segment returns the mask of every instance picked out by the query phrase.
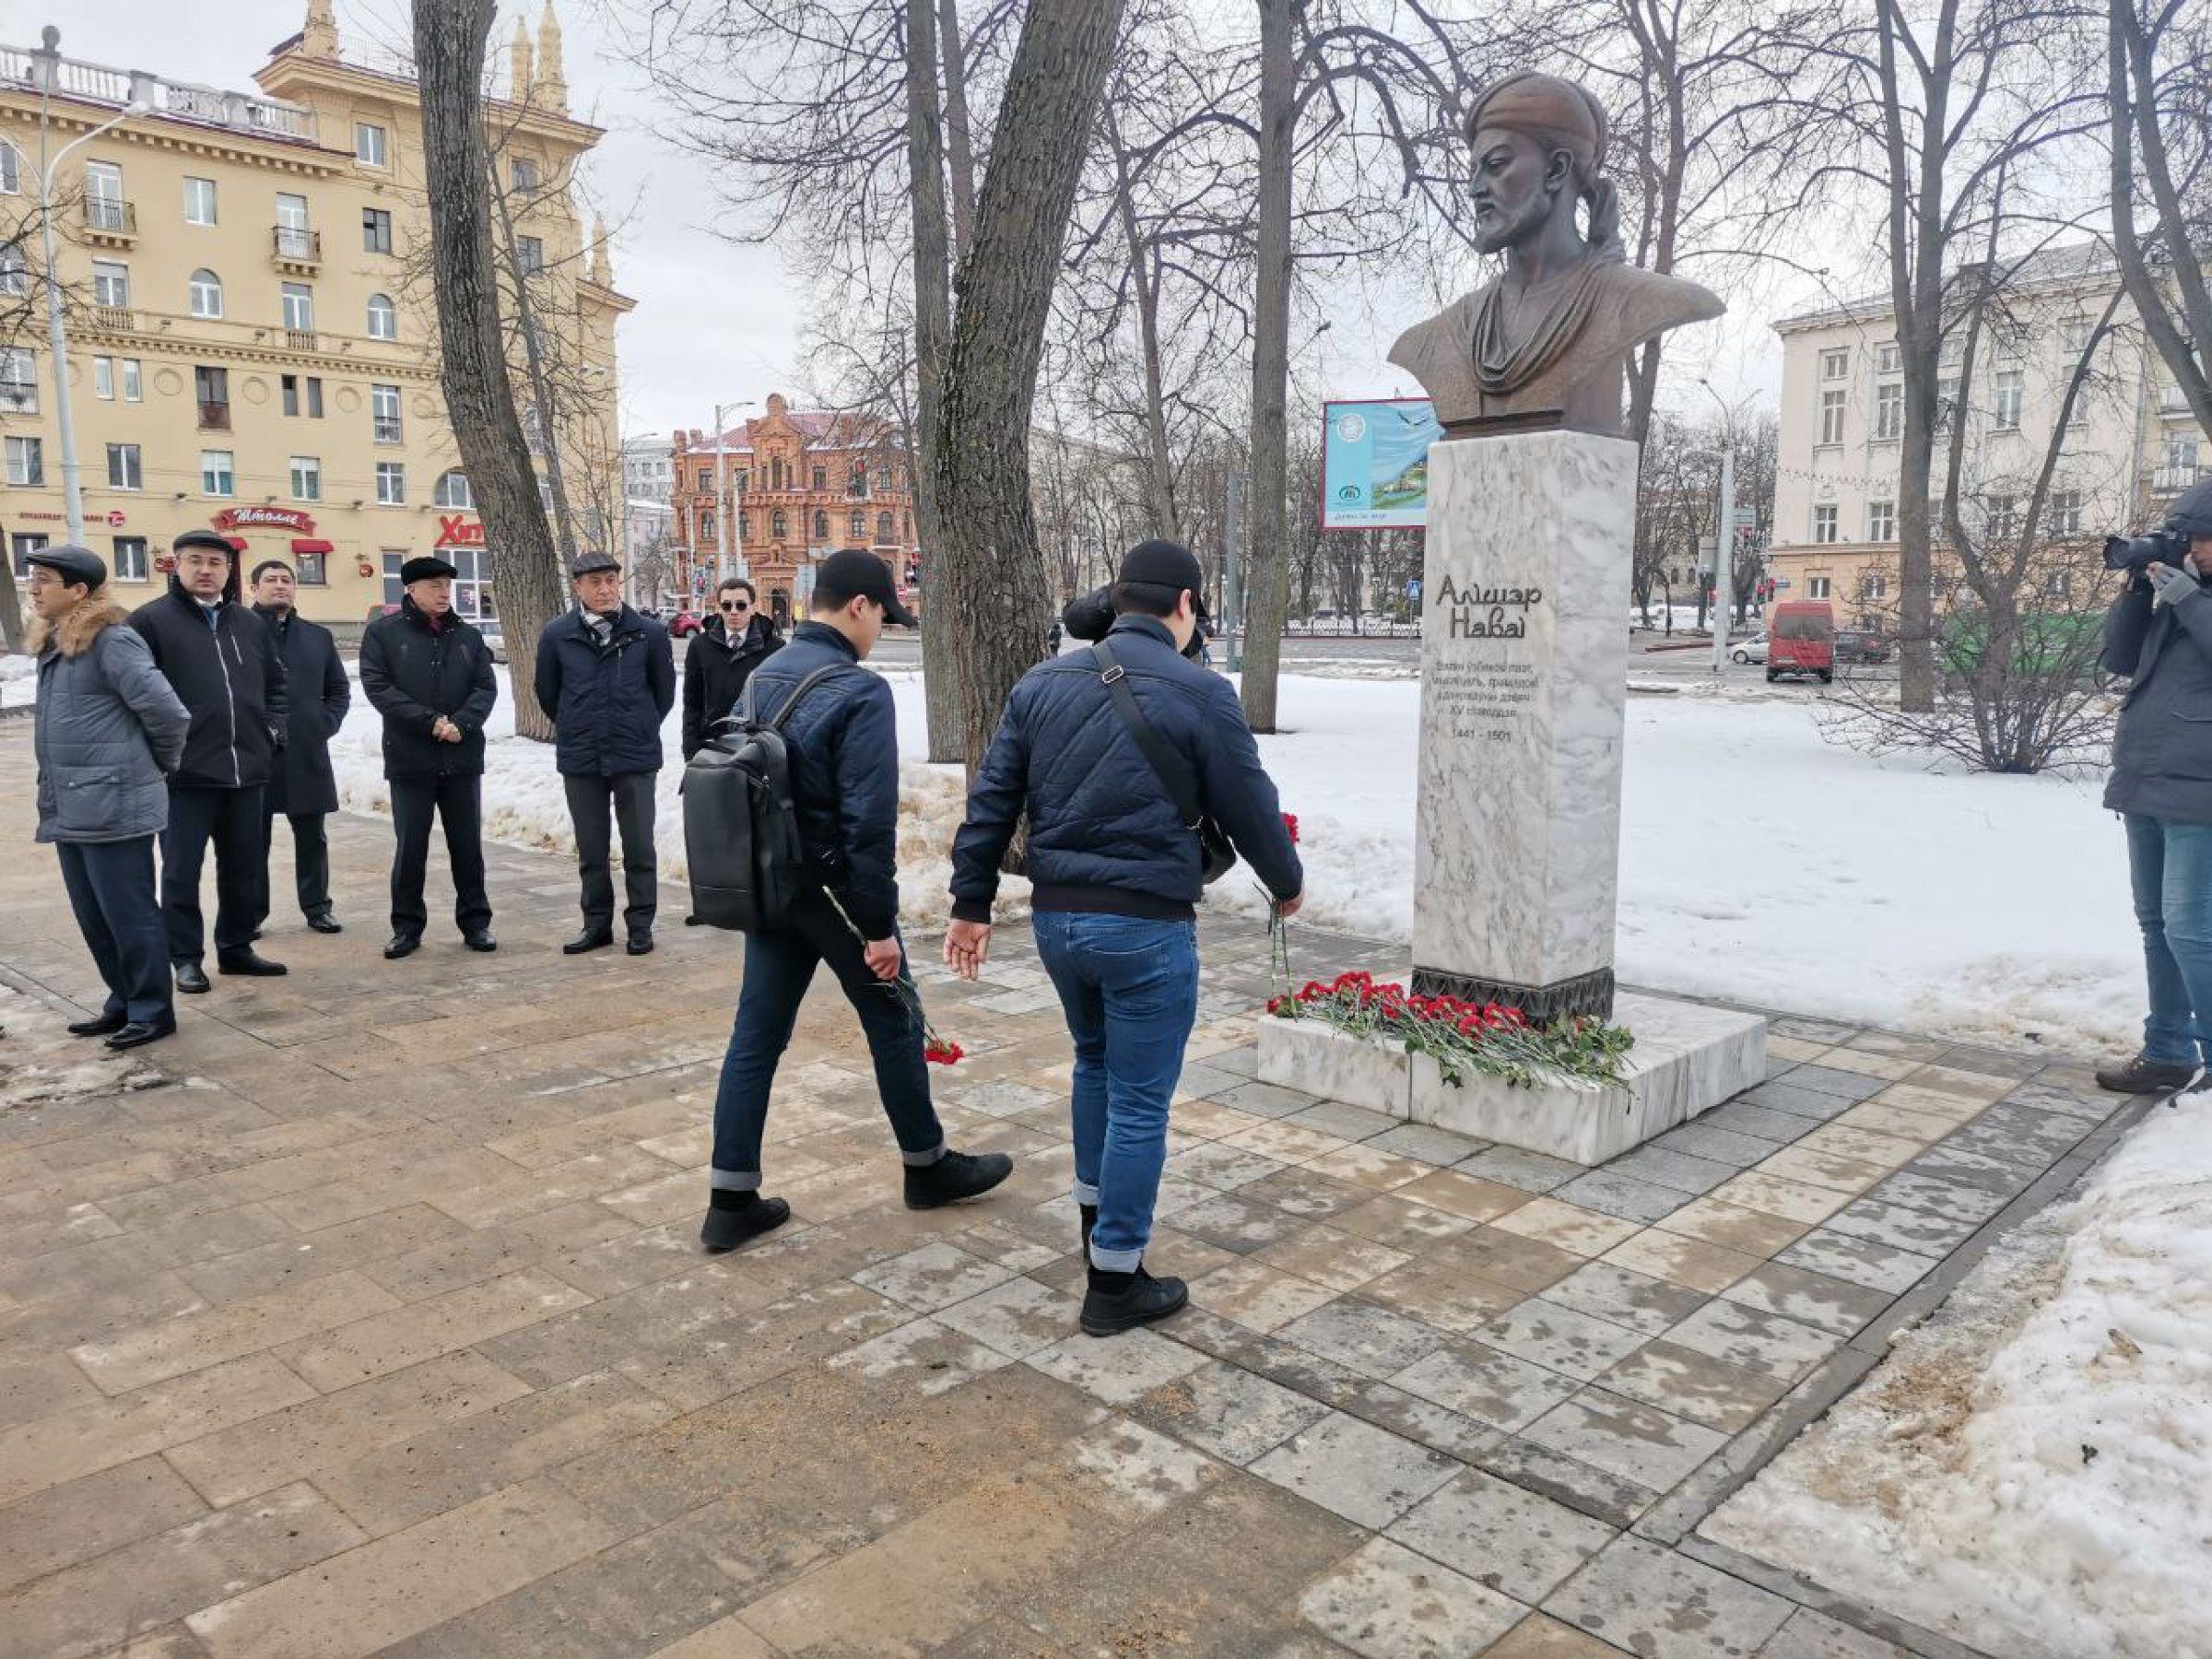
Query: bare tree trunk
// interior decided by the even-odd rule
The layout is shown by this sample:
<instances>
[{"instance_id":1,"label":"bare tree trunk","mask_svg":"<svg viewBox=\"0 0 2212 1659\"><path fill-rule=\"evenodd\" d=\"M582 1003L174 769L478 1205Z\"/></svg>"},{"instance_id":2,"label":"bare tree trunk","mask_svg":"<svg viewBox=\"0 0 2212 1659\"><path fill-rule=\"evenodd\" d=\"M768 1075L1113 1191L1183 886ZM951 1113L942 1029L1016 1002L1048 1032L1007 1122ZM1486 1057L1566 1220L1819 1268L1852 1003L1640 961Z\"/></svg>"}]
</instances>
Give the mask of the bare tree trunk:
<instances>
[{"instance_id":1,"label":"bare tree trunk","mask_svg":"<svg viewBox=\"0 0 2212 1659\"><path fill-rule=\"evenodd\" d=\"M917 401L912 457L914 505L921 545L924 550L922 642L928 759L943 764L964 759L962 712L953 608L945 600L942 556L947 547L938 492L938 460L942 440L942 374L950 337L950 267L943 175L943 136L939 123L938 71L932 0L907 0L907 145L911 191Z\"/></svg>"},{"instance_id":2,"label":"bare tree trunk","mask_svg":"<svg viewBox=\"0 0 2212 1659\"><path fill-rule=\"evenodd\" d=\"M0 556L0 653L14 654L23 653L25 630L21 600L14 576L12 557Z\"/></svg>"},{"instance_id":3,"label":"bare tree trunk","mask_svg":"<svg viewBox=\"0 0 2212 1659\"><path fill-rule=\"evenodd\" d=\"M1295 132L1292 0L1260 0L1260 126L1254 344L1251 441L1251 504L1241 701L1248 722L1257 733L1276 730L1280 642L1288 600L1287 492L1287 415L1289 293L1291 276L1291 153Z\"/></svg>"},{"instance_id":4,"label":"bare tree trunk","mask_svg":"<svg viewBox=\"0 0 2212 1659\"><path fill-rule=\"evenodd\" d=\"M538 635L566 606L558 560L513 398L502 343L482 97L487 37L495 14L494 0L413 0L412 23L422 115L425 166L441 356L441 381L452 424L490 547L497 602L511 663L534 663ZM552 736L551 720L536 702L528 671L510 675L517 734L546 742Z\"/></svg>"},{"instance_id":5,"label":"bare tree trunk","mask_svg":"<svg viewBox=\"0 0 2212 1659\"><path fill-rule=\"evenodd\" d=\"M981 760L1011 687L1042 654L1048 604L1030 500L1030 433L1041 343L1072 206L1124 0L1035 0L1024 21L1008 75L978 205L975 238L960 265L958 312L944 375L939 504L946 535L933 602L953 609L969 763Z\"/></svg>"},{"instance_id":6,"label":"bare tree trunk","mask_svg":"<svg viewBox=\"0 0 2212 1659\"><path fill-rule=\"evenodd\" d=\"M939 52L944 90L944 133L941 147L949 164L954 238L959 255L964 257L970 247L975 223L974 160L971 121L966 89L964 37L959 19L958 0L938 0Z\"/></svg>"},{"instance_id":7,"label":"bare tree trunk","mask_svg":"<svg viewBox=\"0 0 2212 1659\"><path fill-rule=\"evenodd\" d=\"M559 435L564 430L556 394L548 374L534 300L528 288L530 275L520 264L510 203L497 186L496 165L488 153L486 174L500 229L500 255L512 284L514 308L532 393L536 434L546 452L547 477L558 538L557 553L563 560L573 561L579 550L559 451Z\"/></svg>"},{"instance_id":8,"label":"bare tree trunk","mask_svg":"<svg viewBox=\"0 0 2212 1659\"><path fill-rule=\"evenodd\" d=\"M2124 284L2151 342L2202 430L2212 435L2212 299L2188 214L2174 185L2159 115L2156 65L2157 31L2178 15L2178 8L2157 7L2151 31L2147 31L2132 0L2110 0L2108 47L2111 106L2111 199L2114 246ZM2140 175L2151 193L2158 258L2147 252L2135 223L2136 141L2140 140ZM2169 285L2178 301L2179 319L2167 300Z\"/></svg>"},{"instance_id":9,"label":"bare tree trunk","mask_svg":"<svg viewBox=\"0 0 2212 1659\"><path fill-rule=\"evenodd\" d=\"M1141 235L1135 210L1133 185L1117 133L1115 210L1121 223L1130 280L1135 290L1145 389L1146 473L1154 535L1181 543L1182 535L1175 497L1174 477L1165 409L1164 375L1159 334L1159 268L1158 248Z\"/></svg>"}]
</instances>

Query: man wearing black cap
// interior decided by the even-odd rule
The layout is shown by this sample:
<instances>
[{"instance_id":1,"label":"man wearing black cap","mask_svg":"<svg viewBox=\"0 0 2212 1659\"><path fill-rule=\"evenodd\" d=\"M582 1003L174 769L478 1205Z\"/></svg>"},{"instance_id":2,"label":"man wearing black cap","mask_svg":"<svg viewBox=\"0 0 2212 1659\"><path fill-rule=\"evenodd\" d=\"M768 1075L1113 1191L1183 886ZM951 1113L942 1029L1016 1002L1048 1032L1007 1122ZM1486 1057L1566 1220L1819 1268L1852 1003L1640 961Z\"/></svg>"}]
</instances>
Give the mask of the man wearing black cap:
<instances>
[{"instance_id":1,"label":"man wearing black cap","mask_svg":"<svg viewBox=\"0 0 2212 1659\"><path fill-rule=\"evenodd\" d=\"M108 571L96 554L65 545L29 553L29 597L38 618L28 643L39 675L33 740L37 765L37 841L55 843L71 907L109 994L98 1017L69 1025L73 1036L104 1036L110 1048L129 1049L174 1032L176 1022L165 932L155 888L153 841L167 821L170 801L164 775L182 761L192 716L156 667L145 641L103 591Z\"/></svg>"},{"instance_id":2,"label":"man wearing black cap","mask_svg":"<svg viewBox=\"0 0 2212 1659\"><path fill-rule=\"evenodd\" d=\"M906 969L897 923L896 843L899 768L894 703L888 682L862 667L887 621L914 627L882 559L865 549L843 549L816 567L810 618L794 629L790 643L756 669L748 688L758 719L782 715L801 841L818 888L805 895L783 924L747 935L741 996L716 1098L710 1202L700 1238L710 1253L731 1250L788 1218L787 1203L761 1195L761 1145L773 1077L818 965L828 963L858 1015L871 1052L878 1091L901 1151L907 1206L930 1209L982 1194L1007 1178L1013 1163L1004 1153L972 1156L949 1150L931 1100L921 1030L897 987Z\"/></svg>"},{"instance_id":3,"label":"man wearing black cap","mask_svg":"<svg viewBox=\"0 0 2212 1659\"><path fill-rule=\"evenodd\" d=\"M2136 915L2145 942L2148 1007L2143 1046L2136 1056L2095 1073L2101 1087L2123 1093L2167 1092L2186 1087L2212 1059L2212 598L2203 584L2212 577L2212 479L2179 496L2163 527L2190 549L2131 577L2107 616L2101 665L2107 673L2131 677L2116 724L2111 775L2102 804L2124 819Z\"/></svg>"},{"instance_id":4,"label":"man wearing black cap","mask_svg":"<svg viewBox=\"0 0 2212 1659\"><path fill-rule=\"evenodd\" d=\"M328 745L342 725L350 703L350 688L330 629L299 616L295 607L297 586L293 568L279 559L257 563L252 573L253 607L274 631L286 671L289 712L288 739L275 761L265 798L263 823L265 864L273 841L274 817L285 814L293 834L296 896L307 924L318 933L335 934L343 930L332 913L325 818L339 806Z\"/></svg>"},{"instance_id":5,"label":"man wearing black cap","mask_svg":"<svg viewBox=\"0 0 2212 1659\"><path fill-rule=\"evenodd\" d=\"M966 822L955 841L947 964L972 981L986 960L1000 867L1017 824L1027 812L1034 929L1041 959L1061 998L1076 1049L1071 1106L1077 1197L1089 1270L1080 1327L1102 1336L1167 1317L1188 1300L1182 1280L1150 1277L1143 1265L1164 1157L1169 1108L1197 1007L1199 962L1194 907L1206 879L1201 835L1176 800L1179 792L1225 831L1286 915L1302 902L1303 870L1231 684L1186 658L1198 625L1199 563L1183 547L1154 539L1129 551L1112 593L1117 618L1101 644L1041 664L1018 683L971 791Z\"/></svg>"},{"instance_id":6,"label":"man wearing black cap","mask_svg":"<svg viewBox=\"0 0 2212 1659\"><path fill-rule=\"evenodd\" d=\"M556 725L557 759L579 849L583 932L562 947L565 954L581 955L613 943L614 892L610 870L610 806L622 840L627 902L624 916L628 954L651 952L658 894L654 837L656 781L664 759L660 725L674 705L677 687L671 643L665 626L622 602L620 563L605 552L585 552L571 562L571 574L578 608L549 624L539 636L535 677L536 699Z\"/></svg>"},{"instance_id":7,"label":"man wearing black cap","mask_svg":"<svg viewBox=\"0 0 2212 1659\"><path fill-rule=\"evenodd\" d=\"M147 641L154 662L194 716L182 763L170 776L171 806L161 841L163 908L177 990L196 995L210 989L202 963L206 938L200 899L201 869L211 840L216 854L218 902L214 938L219 972L257 976L283 975L287 968L255 953L252 940L268 905L263 799L289 721L286 676L275 637L263 619L240 605L237 555L229 541L211 529L192 529L176 537L168 593L135 610L130 623Z\"/></svg>"},{"instance_id":8,"label":"man wearing black cap","mask_svg":"<svg viewBox=\"0 0 2212 1659\"><path fill-rule=\"evenodd\" d=\"M456 567L434 556L418 556L402 564L402 607L371 621L363 635L359 664L364 694L383 717L384 771L390 786L396 845L392 879L392 936L382 954L392 960L417 951L428 919L424 890L432 818L442 823L456 893L455 921L469 949L494 951L481 841L481 780L484 768L484 727L498 696L491 653L479 630L452 611L452 583Z\"/></svg>"}]
</instances>

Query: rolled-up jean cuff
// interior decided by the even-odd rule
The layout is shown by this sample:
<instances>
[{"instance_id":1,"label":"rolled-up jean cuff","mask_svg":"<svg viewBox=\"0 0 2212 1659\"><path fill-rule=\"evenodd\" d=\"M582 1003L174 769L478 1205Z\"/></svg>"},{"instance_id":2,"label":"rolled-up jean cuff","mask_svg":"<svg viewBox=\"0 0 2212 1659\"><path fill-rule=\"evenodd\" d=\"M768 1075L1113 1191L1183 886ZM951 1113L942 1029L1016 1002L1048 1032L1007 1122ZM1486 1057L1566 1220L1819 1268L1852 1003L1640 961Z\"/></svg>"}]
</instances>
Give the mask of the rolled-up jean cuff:
<instances>
[{"instance_id":1,"label":"rolled-up jean cuff","mask_svg":"<svg viewBox=\"0 0 2212 1659\"><path fill-rule=\"evenodd\" d=\"M1142 1263L1143 1250L1105 1250L1097 1245L1094 1239L1089 1254L1091 1265L1103 1272L1134 1272Z\"/></svg>"},{"instance_id":2,"label":"rolled-up jean cuff","mask_svg":"<svg viewBox=\"0 0 2212 1659\"><path fill-rule=\"evenodd\" d=\"M761 1184L761 1174L758 1171L742 1171L710 1169L710 1189L747 1192L758 1191Z\"/></svg>"},{"instance_id":3,"label":"rolled-up jean cuff","mask_svg":"<svg viewBox=\"0 0 2212 1659\"><path fill-rule=\"evenodd\" d=\"M1075 1181L1071 1182L1071 1193L1078 1206L1097 1206L1100 1201L1100 1189L1095 1185Z\"/></svg>"},{"instance_id":4,"label":"rolled-up jean cuff","mask_svg":"<svg viewBox=\"0 0 2212 1659\"><path fill-rule=\"evenodd\" d=\"M947 1145L942 1141L934 1148L919 1151L902 1149L900 1156L903 1163L909 1167L926 1167L941 1160L946 1154Z\"/></svg>"}]
</instances>

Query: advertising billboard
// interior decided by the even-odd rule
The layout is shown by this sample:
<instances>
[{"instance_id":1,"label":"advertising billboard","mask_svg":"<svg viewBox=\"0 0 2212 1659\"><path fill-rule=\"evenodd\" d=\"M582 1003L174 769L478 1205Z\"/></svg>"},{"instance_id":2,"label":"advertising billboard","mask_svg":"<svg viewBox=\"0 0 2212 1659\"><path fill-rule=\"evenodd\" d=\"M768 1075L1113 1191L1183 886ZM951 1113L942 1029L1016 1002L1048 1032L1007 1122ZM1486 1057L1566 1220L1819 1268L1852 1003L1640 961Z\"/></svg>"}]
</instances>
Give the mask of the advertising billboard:
<instances>
[{"instance_id":1,"label":"advertising billboard","mask_svg":"<svg viewBox=\"0 0 2212 1659\"><path fill-rule=\"evenodd\" d=\"M1422 527L1426 521L1428 450L1442 433L1429 399L1333 400L1324 403L1321 523L1324 529Z\"/></svg>"}]
</instances>

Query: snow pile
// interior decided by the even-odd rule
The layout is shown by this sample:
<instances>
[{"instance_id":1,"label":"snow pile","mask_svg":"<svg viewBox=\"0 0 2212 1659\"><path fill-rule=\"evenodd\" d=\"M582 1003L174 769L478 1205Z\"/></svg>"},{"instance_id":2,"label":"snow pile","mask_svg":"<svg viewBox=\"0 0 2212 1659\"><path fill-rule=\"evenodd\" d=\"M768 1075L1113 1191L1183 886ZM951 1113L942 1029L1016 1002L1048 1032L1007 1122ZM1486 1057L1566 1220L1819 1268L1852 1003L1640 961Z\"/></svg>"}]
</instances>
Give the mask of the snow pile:
<instances>
[{"instance_id":1,"label":"snow pile","mask_svg":"<svg viewBox=\"0 0 2212 1659\"><path fill-rule=\"evenodd\" d=\"M36 658L19 654L0 654L0 708L35 704L37 697Z\"/></svg>"},{"instance_id":2,"label":"snow pile","mask_svg":"<svg viewBox=\"0 0 2212 1659\"><path fill-rule=\"evenodd\" d=\"M2155 1111L2097 1171L2077 1202L2045 1211L1985 1258L1931 1323L1905 1335L1873 1375L1703 1525L1704 1534L1988 1652L2029 1659L2212 1659L2212 1485L2204 1473L2212 1455L2212 1097Z\"/></svg>"}]
</instances>

